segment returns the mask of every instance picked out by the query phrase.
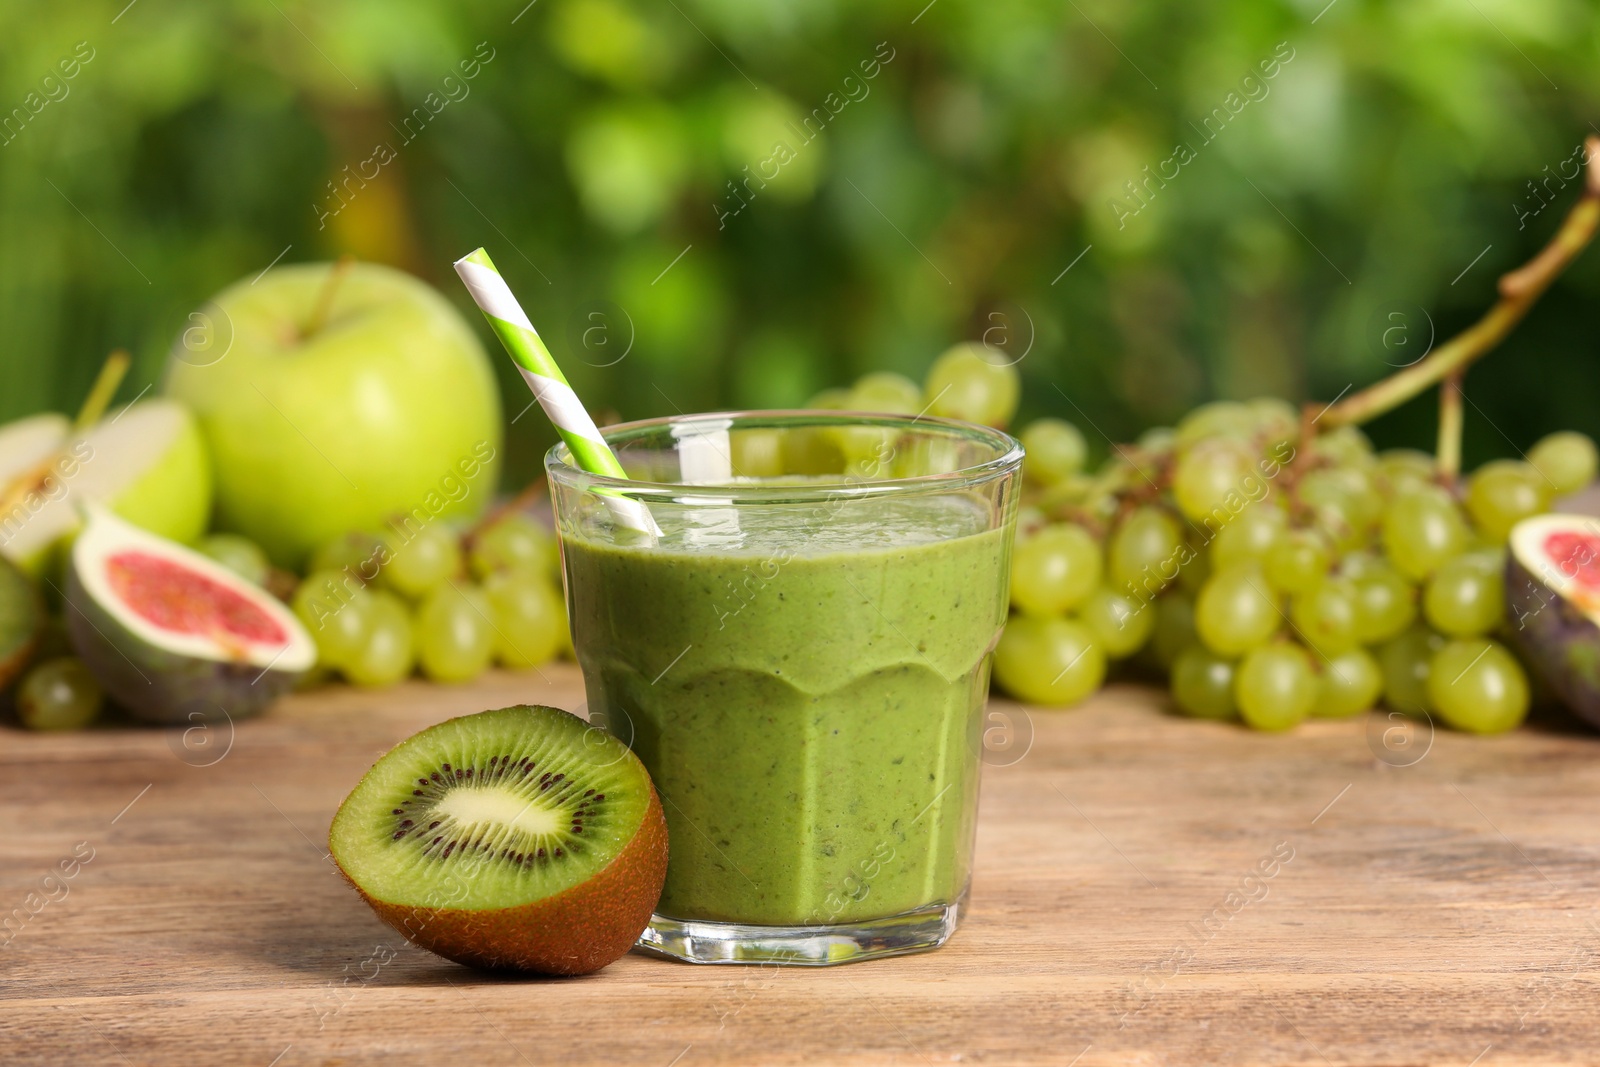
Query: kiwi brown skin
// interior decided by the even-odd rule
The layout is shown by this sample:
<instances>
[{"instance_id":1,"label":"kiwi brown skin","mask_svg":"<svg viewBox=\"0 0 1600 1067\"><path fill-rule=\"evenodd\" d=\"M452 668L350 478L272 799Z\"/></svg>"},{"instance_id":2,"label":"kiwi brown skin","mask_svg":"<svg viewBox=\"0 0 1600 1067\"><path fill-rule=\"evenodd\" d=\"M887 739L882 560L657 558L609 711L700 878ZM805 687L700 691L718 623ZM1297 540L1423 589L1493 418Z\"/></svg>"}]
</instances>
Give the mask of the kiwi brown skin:
<instances>
[{"instance_id":1,"label":"kiwi brown skin","mask_svg":"<svg viewBox=\"0 0 1600 1067\"><path fill-rule=\"evenodd\" d=\"M430 908L395 904L371 897L341 867L341 873L383 920L414 943L454 962L486 969L508 969L560 976L592 974L631 950L648 923L661 894L667 870L668 840L664 811L652 783L647 810L639 829L621 853L592 878L539 902L499 909Z\"/></svg>"}]
</instances>

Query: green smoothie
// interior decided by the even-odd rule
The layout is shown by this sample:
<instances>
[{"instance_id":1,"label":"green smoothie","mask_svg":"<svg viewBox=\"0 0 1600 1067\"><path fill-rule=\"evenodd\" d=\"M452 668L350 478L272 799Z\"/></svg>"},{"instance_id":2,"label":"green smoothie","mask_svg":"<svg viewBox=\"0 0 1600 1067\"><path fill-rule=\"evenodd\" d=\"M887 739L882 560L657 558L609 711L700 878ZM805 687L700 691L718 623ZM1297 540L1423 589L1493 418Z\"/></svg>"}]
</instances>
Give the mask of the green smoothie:
<instances>
[{"instance_id":1,"label":"green smoothie","mask_svg":"<svg viewBox=\"0 0 1600 1067\"><path fill-rule=\"evenodd\" d=\"M671 918L765 925L849 923L957 901L965 890L971 863L981 726L991 653L1005 619L1005 529L990 529L989 505L976 497L948 495L737 508L653 509L666 535L654 546L623 546L563 531L573 637L591 705L645 762L662 797L671 837L669 870L658 912Z\"/></svg>"}]
</instances>

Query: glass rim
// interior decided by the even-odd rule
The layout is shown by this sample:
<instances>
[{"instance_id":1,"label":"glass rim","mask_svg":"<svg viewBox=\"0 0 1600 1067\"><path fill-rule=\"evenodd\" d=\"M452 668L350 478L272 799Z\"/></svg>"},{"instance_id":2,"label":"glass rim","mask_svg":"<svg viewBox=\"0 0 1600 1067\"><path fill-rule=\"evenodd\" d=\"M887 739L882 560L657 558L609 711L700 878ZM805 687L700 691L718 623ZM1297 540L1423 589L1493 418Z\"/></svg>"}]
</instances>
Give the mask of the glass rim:
<instances>
[{"instance_id":1,"label":"glass rim","mask_svg":"<svg viewBox=\"0 0 1600 1067\"><path fill-rule=\"evenodd\" d=\"M544 465L548 477L572 488L588 491L603 490L631 497L681 500L686 497L709 496L720 502L797 502L854 497L952 491L979 485L1019 469L1023 456L1022 444L1006 431L974 423L925 415L912 416L865 412L812 409L777 409L769 410L735 410L655 417L602 427L600 433L614 450L625 447L629 440L676 425L727 423L731 429L739 422L759 424L745 428L861 427L903 431L913 427L934 428L953 438L991 447L993 456L951 472L896 478L871 478L840 474L837 481L800 484L744 483L723 484L651 481L595 474L572 465L569 445L560 441L545 452Z\"/></svg>"}]
</instances>

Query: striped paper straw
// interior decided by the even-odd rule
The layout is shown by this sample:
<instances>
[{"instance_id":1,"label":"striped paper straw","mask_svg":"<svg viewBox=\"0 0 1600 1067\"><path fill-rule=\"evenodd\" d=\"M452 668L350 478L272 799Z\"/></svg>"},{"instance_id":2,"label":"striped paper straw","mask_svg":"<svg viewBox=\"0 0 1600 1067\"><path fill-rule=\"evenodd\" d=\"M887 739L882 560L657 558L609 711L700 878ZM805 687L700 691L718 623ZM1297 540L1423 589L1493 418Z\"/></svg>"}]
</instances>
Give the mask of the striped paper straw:
<instances>
[{"instance_id":1,"label":"striped paper straw","mask_svg":"<svg viewBox=\"0 0 1600 1067\"><path fill-rule=\"evenodd\" d=\"M482 247L453 263L456 271L524 378L541 407L567 445L577 466L590 473L621 479L628 477L490 258ZM659 538L661 532L647 508L638 500L606 494L604 500L614 520L621 526Z\"/></svg>"}]
</instances>

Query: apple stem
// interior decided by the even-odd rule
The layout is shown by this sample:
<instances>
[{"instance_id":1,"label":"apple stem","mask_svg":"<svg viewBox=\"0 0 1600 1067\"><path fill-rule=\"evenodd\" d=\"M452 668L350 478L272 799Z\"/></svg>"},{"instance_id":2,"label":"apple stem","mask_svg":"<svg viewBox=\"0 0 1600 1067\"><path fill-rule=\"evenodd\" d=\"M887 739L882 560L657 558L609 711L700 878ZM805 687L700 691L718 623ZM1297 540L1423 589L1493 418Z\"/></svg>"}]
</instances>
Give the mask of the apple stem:
<instances>
[{"instance_id":1,"label":"apple stem","mask_svg":"<svg viewBox=\"0 0 1600 1067\"><path fill-rule=\"evenodd\" d=\"M101 420L132 362L126 350L118 349L109 354L77 415L72 428L72 436L76 437L91 428ZM51 451L41 460L0 485L0 514L8 514L31 493L42 488L63 452L63 448Z\"/></svg>"},{"instance_id":2,"label":"apple stem","mask_svg":"<svg viewBox=\"0 0 1600 1067\"><path fill-rule=\"evenodd\" d=\"M1600 221L1600 137L1591 135L1585 140L1586 170L1583 193L1547 246L1523 266L1500 277L1498 285L1499 300L1478 322L1443 344L1421 360L1326 409L1317 420L1324 432L1365 422L1391 410L1483 356L1505 338L1552 283L1590 242Z\"/></svg>"},{"instance_id":3,"label":"apple stem","mask_svg":"<svg viewBox=\"0 0 1600 1067\"><path fill-rule=\"evenodd\" d=\"M131 358L127 350L117 349L108 355L89 393L81 405L74 421L74 433L82 433L100 421L124 378L131 364Z\"/></svg>"},{"instance_id":4,"label":"apple stem","mask_svg":"<svg viewBox=\"0 0 1600 1067\"><path fill-rule=\"evenodd\" d=\"M340 286L355 261L352 255L347 254L341 256L331 267L328 276L324 282L312 311L301 331L302 339L310 338L320 331L325 324L331 311L333 302Z\"/></svg>"},{"instance_id":5,"label":"apple stem","mask_svg":"<svg viewBox=\"0 0 1600 1067\"><path fill-rule=\"evenodd\" d=\"M1453 490L1460 470L1463 420L1462 393L1463 370L1458 369L1449 374L1439 386L1439 419L1436 463L1439 480L1447 488Z\"/></svg>"}]
</instances>

